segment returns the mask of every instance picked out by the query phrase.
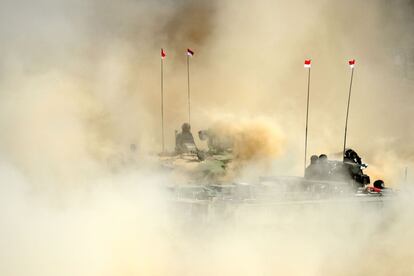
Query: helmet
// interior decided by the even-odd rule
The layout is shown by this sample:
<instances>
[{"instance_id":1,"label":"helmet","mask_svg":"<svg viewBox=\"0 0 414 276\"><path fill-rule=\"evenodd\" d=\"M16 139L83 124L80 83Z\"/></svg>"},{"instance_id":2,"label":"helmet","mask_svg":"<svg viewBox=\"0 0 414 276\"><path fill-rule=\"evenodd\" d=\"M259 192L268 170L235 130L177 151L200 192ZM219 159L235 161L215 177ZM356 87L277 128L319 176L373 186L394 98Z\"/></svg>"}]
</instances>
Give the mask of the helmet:
<instances>
[{"instance_id":1,"label":"helmet","mask_svg":"<svg viewBox=\"0 0 414 276\"><path fill-rule=\"evenodd\" d=\"M207 140L208 136L207 133L208 132L204 130L200 130L198 133L200 140L205 141L203 140Z\"/></svg>"},{"instance_id":2,"label":"helmet","mask_svg":"<svg viewBox=\"0 0 414 276\"><path fill-rule=\"evenodd\" d=\"M324 161L328 159L327 155L325 154L321 154L320 156L319 154L319 159L324 160Z\"/></svg>"},{"instance_id":3,"label":"helmet","mask_svg":"<svg viewBox=\"0 0 414 276\"><path fill-rule=\"evenodd\" d=\"M189 132L191 128L190 124L188 123L184 123L181 128L182 128L182 131L185 132Z\"/></svg>"},{"instance_id":4,"label":"helmet","mask_svg":"<svg viewBox=\"0 0 414 276\"><path fill-rule=\"evenodd\" d=\"M384 181L380 180L376 180L373 185L374 185L375 188L383 189L385 188Z\"/></svg>"},{"instance_id":5,"label":"helmet","mask_svg":"<svg viewBox=\"0 0 414 276\"><path fill-rule=\"evenodd\" d=\"M320 156L319 154L318 162L322 164L324 164L328 162L328 158L326 154L321 154Z\"/></svg>"},{"instance_id":6,"label":"helmet","mask_svg":"<svg viewBox=\"0 0 414 276\"><path fill-rule=\"evenodd\" d=\"M354 159L358 157L357 153L352 149L347 149L345 152L344 156L345 158Z\"/></svg>"}]
</instances>

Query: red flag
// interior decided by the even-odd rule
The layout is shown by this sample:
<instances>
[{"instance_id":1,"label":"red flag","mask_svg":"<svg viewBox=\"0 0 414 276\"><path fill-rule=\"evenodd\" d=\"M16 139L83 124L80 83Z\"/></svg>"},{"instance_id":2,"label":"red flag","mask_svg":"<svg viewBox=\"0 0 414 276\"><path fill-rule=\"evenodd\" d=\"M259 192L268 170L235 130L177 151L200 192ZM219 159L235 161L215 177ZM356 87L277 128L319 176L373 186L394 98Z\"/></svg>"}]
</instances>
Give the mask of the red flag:
<instances>
[{"instance_id":1,"label":"red flag","mask_svg":"<svg viewBox=\"0 0 414 276\"><path fill-rule=\"evenodd\" d=\"M194 51L192 51L192 50L188 48L187 51L187 55L189 56L193 56L194 55Z\"/></svg>"},{"instance_id":2,"label":"red flag","mask_svg":"<svg viewBox=\"0 0 414 276\"><path fill-rule=\"evenodd\" d=\"M350 60L348 62L350 67L353 68L354 68L355 64L355 59Z\"/></svg>"},{"instance_id":3,"label":"red flag","mask_svg":"<svg viewBox=\"0 0 414 276\"><path fill-rule=\"evenodd\" d=\"M304 67L306 68L310 68L311 66L311 59L306 59L304 62Z\"/></svg>"},{"instance_id":4,"label":"red flag","mask_svg":"<svg viewBox=\"0 0 414 276\"><path fill-rule=\"evenodd\" d=\"M164 49L162 47L161 49L161 58L164 59L165 59L166 55L166 53Z\"/></svg>"}]
</instances>

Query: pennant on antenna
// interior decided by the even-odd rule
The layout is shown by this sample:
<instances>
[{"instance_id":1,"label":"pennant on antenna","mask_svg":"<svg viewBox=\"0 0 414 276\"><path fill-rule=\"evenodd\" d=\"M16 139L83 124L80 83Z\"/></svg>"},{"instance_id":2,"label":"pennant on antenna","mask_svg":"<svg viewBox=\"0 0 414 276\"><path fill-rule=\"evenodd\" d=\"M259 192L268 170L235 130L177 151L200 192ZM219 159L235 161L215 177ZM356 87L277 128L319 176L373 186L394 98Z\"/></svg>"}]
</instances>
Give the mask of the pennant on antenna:
<instances>
[{"instance_id":1,"label":"pennant on antenna","mask_svg":"<svg viewBox=\"0 0 414 276\"><path fill-rule=\"evenodd\" d=\"M310 68L311 66L311 59L306 59L304 62L304 67L306 68Z\"/></svg>"},{"instance_id":2,"label":"pennant on antenna","mask_svg":"<svg viewBox=\"0 0 414 276\"><path fill-rule=\"evenodd\" d=\"M188 48L187 51L187 55L189 56L193 56L194 55L194 51L192 51L192 50Z\"/></svg>"},{"instance_id":3,"label":"pennant on antenna","mask_svg":"<svg viewBox=\"0 0 414 276\"><path fill-rule=\"evenodd\" d=\"M348 62L350 67L353 68L355 67L355 59L350 60Z\"/></svg>"},{"instance_id":4,"label":"pennant on antenna","mask_svg":"<svg viewBox=\"0 0 414 276\"><path fill-rule=\"evenodd\" d=\"M165 59L166 55L166 53L164 49L162 47L161 49L161 58L164 59Z\"/></svg>"}]
</instances>

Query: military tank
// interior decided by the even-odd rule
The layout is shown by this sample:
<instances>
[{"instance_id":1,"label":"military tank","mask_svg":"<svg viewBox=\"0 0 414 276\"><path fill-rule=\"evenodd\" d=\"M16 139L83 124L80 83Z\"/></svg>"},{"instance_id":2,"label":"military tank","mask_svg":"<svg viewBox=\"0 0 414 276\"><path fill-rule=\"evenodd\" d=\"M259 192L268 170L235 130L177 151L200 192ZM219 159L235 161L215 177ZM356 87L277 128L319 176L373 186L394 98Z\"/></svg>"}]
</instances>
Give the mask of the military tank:
<instances>
[{"instance_id":1,"label":"military tank","mask_svg":"<svg viewBox=\"0 0 414 276\"><path fill-rule=\"evenodd\" d=\"M284 199L293 200L347 199L362 198L376 198L393 195L393 191L385 186L384 181L379 179L374 181L371 187L371 178L363 172L367 166L353 149L347 149L344 154L343 160L329 160L325 154L311 156L311 164L306 168L304 177L262 177L261 184L275 190L273 193L269 191L266 192L267 197L275 198L275 193Z\"/></svg>"},{"instance_id":2,"label":"military tank","mask_svg":"<svg viewBox=\"0 0 414 276\"><path fill-rule=\"evenodd\" d=\"M179 208L183 218L194 218L208 221L212 218L221 217L226 214L233 214L239 210L253 210L259 208L276 211L287 206L300 206L299 208L324 204L347 204L362 203L373 208L378 208L393 198L395 194L393 190L386 188L382 180L375 180L372 187L370 177L363 172L366 167L357 153L351 149L346 150L342 160L329 160L325 154L311 156L311 163L306 169L304 177L294 176L263 176L252 182L248 183L233 181L234 178L228 175L233 160L232 143L208 130L202 130L198 132L200 140L208 142L208 150L202 151L196 145L188 124L183 124L181 133L176 132L176 147L174 152L160 156L161 164L163 168L171 173L173 184L168 188L173 208Z\"/></svg>"},{"instance_id":3,"label":"military tank","mask_svg":"<svg viewBox=\"0 0 414 276\"><path fill-rule=\"evenodd\" d=\"M284 208L307 208L311 206L317 206L333 204L349 205L362 204L365 208L380 209L388 202L394 199L397 193L393 190L386 188L382 180L377 180L371 185L370 177L363 172L367 165L362 163L355 151L347 150L343 160L328 160L326 155L313 156L311 163L307 168L304 177L294 176L264 176L251 183L232 182L222 183L207 183L199 185L183 185L174 187L171 192L173 202L183 210L190 217L202 217L207 220L213 217L220 217L224 214L232 214L243 211L256 210L261 207L267 212L278 212Z\"/></svg>"},{"instance_id":4,"label":"military tank","mask_svg":"<svg viewBox=\"0 0 414 276\"><path fill-rule=\"evenodd\" d=\"M245 201L276 201L309 200L329 198L360 197L379 197L391 195L391 190L385 187L384 181L377 180L370 186L371 181L369 176L363 172L367 166L352 148L345 151L343 160L329 160L325 154L311 156L311 164L306 168L304 177L292 176L263 176L253 183L242 183L231 181L231 178L226 178L226 170L232 159L231 151L216 151L202 152L197 149L194 144L190 144L188 150L168 159L170 161L174 160L170 168L176 170L180 168L179 164L186 168L191 180L186 183L191 185L179 185L178 190L190 189L198 192L192 192L189 199L204 199L213 197L220 200Z\"/></svg>"}]
</instances>

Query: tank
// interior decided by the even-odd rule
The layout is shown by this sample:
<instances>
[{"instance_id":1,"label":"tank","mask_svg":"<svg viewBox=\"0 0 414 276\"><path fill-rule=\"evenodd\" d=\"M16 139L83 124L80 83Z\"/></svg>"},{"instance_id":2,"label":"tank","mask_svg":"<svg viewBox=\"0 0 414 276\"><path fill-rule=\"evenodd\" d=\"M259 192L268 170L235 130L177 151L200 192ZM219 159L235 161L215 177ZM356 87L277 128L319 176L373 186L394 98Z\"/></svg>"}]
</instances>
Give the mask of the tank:
<instances>
[{"instance_id":1,"label":"tank","mask_svg":"<svg viewBox=\"0 0 414 276\"><path fill-rule=\"evenodd\" d=\"M191 213L189 217L195 217L207 221L213 217L234 213L241 209L267 208L274 211L278 211L285 206L299 206L303 208L312 205L344 203L348 204L361 203L376 209L394 198L395 194L393 190L386 188L382 180L377 180L371 185L371 178L363 172L367 166L353 149L346 150L342 160L329 160L325 154L312 156L310 165L306 169L304 176L263 176L250 183L237 182L229 172L233 159L232 144L226 139L208 130L202 130L198 132L200 140L208 142L208 150L201 151L195 143L191 133L184 134L176 132L176 146L175 151L168 154L160 155L161 166L170 173L174 184L168 187L173 205L182 209L185 219ZM182 130L189 127L183 124Z\"/></svg>"},{"instance_id":2,"label":"tank","mask_svg":"<svg viewBox=\"0 0 414 276\"><path fill-rule=\"evenodd\" d=\"M339 160L327 160L323 154L318 157L321 161L308 166L305 177L293 176L263 176L253 183L227 182L216 183L210 182L193 185L183 185L171 187L170 191L173 202L185 210L187 216L197 218L207 222L214 218L221 217L226 214L232 214L240 212L252 211L261 208L268 212L281 212L286 208L308 208L314 206L328 205L354 206L358 204L363 208L381 209L396 197L397 193L393 189L386 188L382 180L377 180L371 185L369 176L365 174L364 169L368 166L360 162L346 158ZM313 168L318 173L312 172Z\"/></svg>"}]
</instances>

